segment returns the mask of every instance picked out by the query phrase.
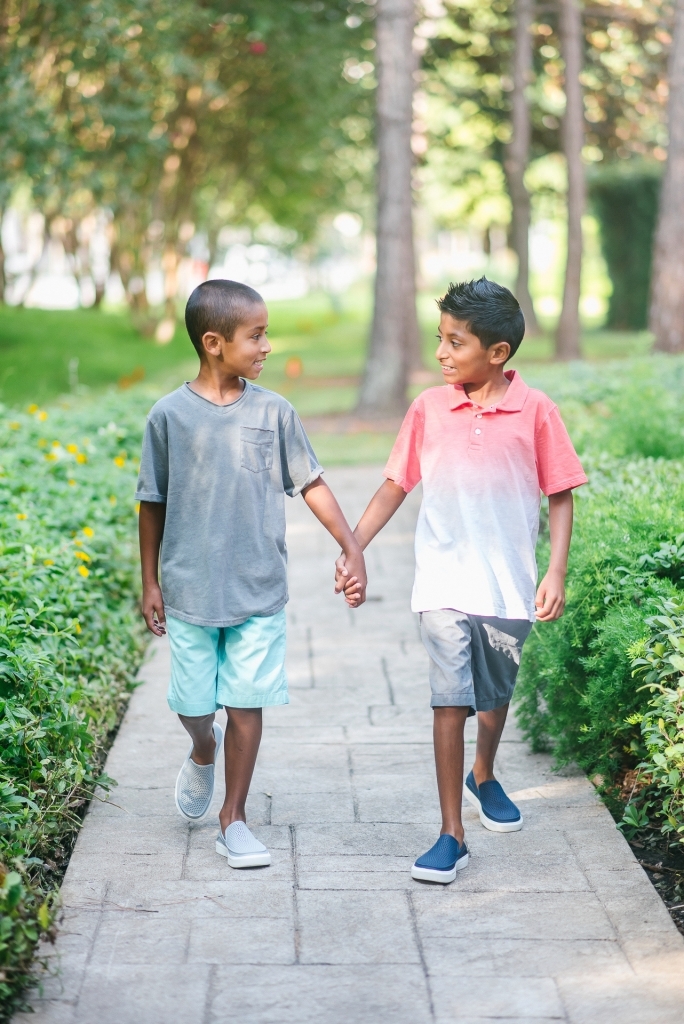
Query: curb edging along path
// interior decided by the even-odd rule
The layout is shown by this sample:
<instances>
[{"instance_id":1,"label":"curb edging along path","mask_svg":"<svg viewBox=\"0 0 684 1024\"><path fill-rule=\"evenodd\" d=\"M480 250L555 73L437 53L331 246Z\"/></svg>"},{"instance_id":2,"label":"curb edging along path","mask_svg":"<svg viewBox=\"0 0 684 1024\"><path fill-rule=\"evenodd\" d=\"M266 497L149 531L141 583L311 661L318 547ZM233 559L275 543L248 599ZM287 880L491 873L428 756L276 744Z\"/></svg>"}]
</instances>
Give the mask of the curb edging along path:
<instances>
[{"instance_id":1,"label":"curb edging along path","mask_svg":"<svg viewBox=\"0 0 684 1024\"><path fill-rule=\"evenodd\" d=\"M93 802L79 837L63 885L64 911L56 947L46 950L58 971L31 1000L36 1013L15 1016L20 1024L199 1024L238 1020L243 1024L401 1024L570 1021L574 1024L681 1024L684 1001L684 940L587 779L552 775L549 757L531 754L512 723L506 728L498 762L499 775L526 815L522 832L502 835L485 832L471 807L463 811L472 862L449 888L413 883L409 866L437 837L439 815L433 765L426 661L409 601L413 569L412 537L418 498L413 494L368 552L370 583L368 604L354 614L331 592L334 545L300 500L288 502L291 598L288 608L291 705L266 712L264 740L247 809L255 832L273 850L272 868L235 872L214 851L216 816L190 827L175 812L172 787L188 741L165 702L169 650L156 643L106 765L119 784L107 803ZM359 514L381 478L377 468L334 470L326 475L351 520ZM475 724L470 722L466 757L471 758Z\"/></svg>"}]
</instances>

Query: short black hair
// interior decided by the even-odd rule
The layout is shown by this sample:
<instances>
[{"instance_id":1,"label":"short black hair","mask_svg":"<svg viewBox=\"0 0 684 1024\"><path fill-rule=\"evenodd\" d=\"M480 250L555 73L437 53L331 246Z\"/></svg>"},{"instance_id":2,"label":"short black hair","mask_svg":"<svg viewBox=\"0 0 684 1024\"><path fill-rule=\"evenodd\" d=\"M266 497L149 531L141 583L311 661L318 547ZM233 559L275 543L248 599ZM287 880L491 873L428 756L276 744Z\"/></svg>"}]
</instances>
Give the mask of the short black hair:
<instances>
[{"instance_id":1,"label":"short black hair","mask_svg":"<svg viewBox=\"0 0 684 1024\"><path fill-rule=\"evenodd\" d=\"M510 290L483 276L479 279L450 285L445 295L436 301L440 311L466 323L467 329L479 339L483 347L488 348L500 341L505 341L510 345L511 357L516 353L522 341L525 330L524 316L517 300Z\"/></svg>"},{"instance_id":2,"label":"short black hair","mask_svg":"<svg viewBox=\"0 0 684 1024\"><path fill-rule=\"evenodd\" d=\"M186 329L195 348L201 357L204 353L202 338L205 333L213 331L230 341L238 326L243 323L250 308L257 304L266 305L260 294L250 287L242 283L224 279L213 279L204 282L195 288L191 294L186 305L185 314Z\"/></svg>"}]
</instances>

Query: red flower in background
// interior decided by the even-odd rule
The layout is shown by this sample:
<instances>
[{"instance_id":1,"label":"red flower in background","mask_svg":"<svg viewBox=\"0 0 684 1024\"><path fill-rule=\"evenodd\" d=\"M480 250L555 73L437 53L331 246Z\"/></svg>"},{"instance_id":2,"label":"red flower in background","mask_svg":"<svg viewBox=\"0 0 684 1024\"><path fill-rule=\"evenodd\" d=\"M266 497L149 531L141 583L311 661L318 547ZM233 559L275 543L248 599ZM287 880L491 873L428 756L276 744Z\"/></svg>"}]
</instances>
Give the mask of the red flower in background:
<instances>
[{"instance_id":1,"label":"red flower in background","mask_svg":"<svg viewBox=\"0 0 684 1024\"><path fill-rule=\"evenodd\" d=\"M255 41L250 44L249 49L251 54L259 55L264 54L267 50L267 44L262 41Z\"/></svg>"}]
</instances>

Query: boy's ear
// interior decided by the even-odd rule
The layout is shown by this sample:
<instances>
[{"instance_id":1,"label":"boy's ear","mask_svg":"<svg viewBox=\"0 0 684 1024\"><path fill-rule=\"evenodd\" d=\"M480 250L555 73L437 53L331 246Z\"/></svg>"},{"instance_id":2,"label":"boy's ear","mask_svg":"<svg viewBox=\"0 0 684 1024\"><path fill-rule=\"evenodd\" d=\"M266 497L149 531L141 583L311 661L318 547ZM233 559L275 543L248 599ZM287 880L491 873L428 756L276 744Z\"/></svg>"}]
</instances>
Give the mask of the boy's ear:
<instances>
[{"instance_id":1,"label":"boy's ear","mask_svg":"<svg viewBox=\"0 0 684 1024\"><path fill-rule=\"evenodd\" d=\"M225 339L222 335L216 332L209 331L202 334L202 344L205 351L214 356L218 356L221 350L221 346Z\"/></svg>"},{"instance_id":2,"label":"boy's ear","mask_svg":"<svg viewBox=\"0 0 684 1024\"><path fill-rule=\"evenodd\" d=\"M497 365L505 363L510 358L511 352L511 347L509 343L504 341L502 341L490 346L489 351L490 363Z\"/></svg>"}]
</instances>

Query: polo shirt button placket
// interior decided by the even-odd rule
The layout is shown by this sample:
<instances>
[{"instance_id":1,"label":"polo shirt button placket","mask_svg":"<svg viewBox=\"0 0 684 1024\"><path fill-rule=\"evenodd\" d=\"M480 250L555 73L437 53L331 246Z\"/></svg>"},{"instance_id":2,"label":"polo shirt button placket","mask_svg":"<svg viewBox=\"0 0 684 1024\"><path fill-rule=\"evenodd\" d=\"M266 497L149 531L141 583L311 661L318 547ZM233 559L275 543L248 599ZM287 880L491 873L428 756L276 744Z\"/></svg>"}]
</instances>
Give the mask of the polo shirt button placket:
<instances>
[{"instance_id":1,"label":"polo shirt button placket","mask_svg":"<svg viewBox=\"0 0 684 1024\"><path fill-rule=\"evenodd\" d=\"M476 425L478 420L482 420L482 412L474 412L471 430L470 442L469 446L471 450L478 451L482 450L482 437L483 431L480 425Z\"/></svg>"}]
</instances>

